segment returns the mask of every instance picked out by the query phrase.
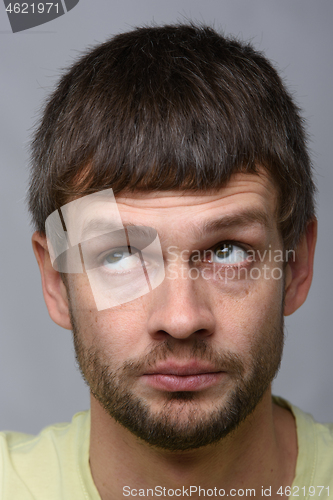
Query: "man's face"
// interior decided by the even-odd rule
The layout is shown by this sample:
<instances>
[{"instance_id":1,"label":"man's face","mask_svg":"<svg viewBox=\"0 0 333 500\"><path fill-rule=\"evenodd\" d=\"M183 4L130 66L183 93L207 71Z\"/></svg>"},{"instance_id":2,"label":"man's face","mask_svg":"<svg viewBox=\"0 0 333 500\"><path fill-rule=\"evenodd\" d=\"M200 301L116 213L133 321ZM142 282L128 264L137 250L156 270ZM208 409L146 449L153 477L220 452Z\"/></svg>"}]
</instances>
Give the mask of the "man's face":
<instances>
[{"instance_id":1,"label":"man's face","mask_svg":"<svg viewBox=\"0 0 333 500\"><path fill-rule=\"evenodd\" d=\"M76 353L83 374L89 385L93 395L109 414L136 435L152 445L171 450L185 450L210 444L224 437L251 413L261 399L275 375L281 359L283 342L283 307L284 287L281 237L278 231L276 217L276 188L266 175L237 174L218 192L201 194L165 192L123 195L117 197L118 208L124 225L150 226L158 231L164 256L166 276L162 284L144 296L122 305L101 311L96 310L86 275L69 275L68 287ZM121 269L126 269L126 253L118 252L112 254L112 267L119 262Z\"/></svg>"}]
</instances>

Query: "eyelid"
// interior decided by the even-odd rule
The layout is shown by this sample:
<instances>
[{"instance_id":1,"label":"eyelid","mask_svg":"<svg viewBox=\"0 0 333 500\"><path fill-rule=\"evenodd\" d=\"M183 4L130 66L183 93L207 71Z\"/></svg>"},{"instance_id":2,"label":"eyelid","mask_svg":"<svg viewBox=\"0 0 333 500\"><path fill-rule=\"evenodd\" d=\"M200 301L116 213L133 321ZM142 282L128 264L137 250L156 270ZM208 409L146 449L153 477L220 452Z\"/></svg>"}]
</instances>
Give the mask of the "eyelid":
<instances>
[{"instance_id":1,"label":"eyelid","mask_svg":"<svg viewBox=\"0 0 333 500\"><path fill-rule=\"evenodd\" d=\"M114 276L127 275L131 274L139 269L142 269L142 264L140 254L140 252L138 251L130 253L127 247L123 246L124 247L118 247L112 250L107 252L100 260L101 265L99 266L101 270L105 275ZM124 254L117 260L116 258L115 262L106 262L107 256L117 253L118 252Z\"/></svg>"},{"instance_id":2,"label":"eyelid","mask_svg":"<svg viewBox=\"0 0 333 500\"><path fill-rule=\"evenodd\" d=\"M136 254L137 256L138 251L132 247L131 250L131 254L129 251L128 246L122 245L123 246L118 246L111 249L110 248L101 252L92 259L91 258L91 263L93 260L95 264L94 264L93 268L104 268L105 266L105 262L108 256L118 251L121 252L127 253L128 254L118 261L118 263L119 263L124 260L131 257L131 256ZM114 263L109 263L112 264L116 264L116 262Z\"/></svg>"},{"instance_id":3,"label":"eyelid","mask_svg":"<svg viewBox=\"0 0 333 500\"><path fill-rule=\"evenodd\" d=\"M202 255L205 256L205 253L214 252L219 246L226 245L231 245L239 248L243 251L248 254L248 253L250 249L248 246L243 243L237 241L231 240L223 240L207 249L202 252ZM202 262L209 262L209 260L207 259L202 259ZM250 255L248 255L248 257L242 262L245 262Z\"/></svg>"},{"instance_id":4,"label":"eyelid","mask_svg":"<svg viewBox=\"0 0 333 500\"><path fill-rule=\"evenodd\" d=\"M113 256L118 253L121 254L123 259L129 257L127 256L131 256L132 254L127 247L119 247L107 252L103 258L105 261L109 256Z\"/></svg>"},{"instance_id":5,"label":"eyelid","mask_svg":"<svg viewBox=\"0 0 333 500\"><path fill-rule=\"evenodd\" d=\"M104 259L109 255L118 251L119 252L126 252L130 255L128 256L135 254L139 252L139 250L134 247L129 247L124 245L122 246L118 246L111 249L108 249L102 252L101 253L98 257L100 259Z\"/></svg>"}]
</instances>

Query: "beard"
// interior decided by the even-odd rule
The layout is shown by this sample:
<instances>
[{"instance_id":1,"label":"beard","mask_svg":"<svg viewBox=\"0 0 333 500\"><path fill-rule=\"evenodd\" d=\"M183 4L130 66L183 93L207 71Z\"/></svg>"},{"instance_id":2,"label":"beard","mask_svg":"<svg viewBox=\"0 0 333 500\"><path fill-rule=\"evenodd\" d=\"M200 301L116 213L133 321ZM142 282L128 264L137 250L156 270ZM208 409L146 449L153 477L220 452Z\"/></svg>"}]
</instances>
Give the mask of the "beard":
<instances>
[{"instance_id":1,"label":"beard","mask_svg":"<svg viewBox=\"0 0 333 500\"><path fill-rule=\"evenodd\" d=\"M246 371L244 361L233 352L217 352L207 340L195 338L191 344L187 342L182 345L171 338L158 344L148 353L138 359L127 360L118 368L104 349L93 346L88 348L84 345L81 332L70 304L70 309L76 358L81 372L93 395L110 416L140 439L152 446L171 451L184 451L198 448L216 443L232 432L253 412L276 375L281 362L284 340L284 328L282 310L277 327L271 325L269 331L261 332L253 342L250 351L251 361ZM217 402L205 410L200 403L200 393L193 391L163 392L164 400L157 411L153 411L149 402L135 393L133 386L140 375L144 374L146 369L154 367L158 361L168 359L172 355L172 359L209 361L217 372L222 371L227 372L232 381L232 389L227 390L221 389L221 396Z\"/></svg>"}]
</instances>

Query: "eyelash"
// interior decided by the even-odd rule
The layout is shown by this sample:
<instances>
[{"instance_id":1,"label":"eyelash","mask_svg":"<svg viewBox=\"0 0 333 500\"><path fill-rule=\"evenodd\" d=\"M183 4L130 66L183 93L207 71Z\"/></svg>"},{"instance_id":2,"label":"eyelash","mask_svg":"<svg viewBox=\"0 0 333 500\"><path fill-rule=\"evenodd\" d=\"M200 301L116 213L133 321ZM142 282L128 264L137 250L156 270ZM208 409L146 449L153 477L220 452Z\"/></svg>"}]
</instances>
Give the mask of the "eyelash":
<instances>
[{"instance_id":1,"label":"eyelash","mask_svg":"<svg viewBox=\"0 0 333 500\"><path fill-rule=\"evenodd\" d=\"M250 248L242 243L237 241L231 240L223 240L208 249L203 251L202 254L204 257L205 253L211 252L214 253L220 247L230 245L234 247L240 248L243 252L248 254ZM249 255L247 258L240 262L232 264L227 264L212 262L206 259L201 259L198 263L217 265L224 267L239 267L244 266L249 264ZM192 261L192 258L190 258L190 261Z\"/></svg>"}]
</instances>

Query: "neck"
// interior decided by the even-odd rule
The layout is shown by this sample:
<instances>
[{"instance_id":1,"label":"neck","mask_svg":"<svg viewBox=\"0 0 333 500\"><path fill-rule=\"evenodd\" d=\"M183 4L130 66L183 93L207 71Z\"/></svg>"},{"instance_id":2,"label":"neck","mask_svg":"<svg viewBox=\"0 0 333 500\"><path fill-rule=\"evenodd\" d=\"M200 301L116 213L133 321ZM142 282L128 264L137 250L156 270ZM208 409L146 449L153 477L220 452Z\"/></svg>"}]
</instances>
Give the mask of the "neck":
<instances>
[{"instance_id":1,"label":"neck","mask_svg":"<svg viewBox=\"0 0 333 500\"><path fill-rule=\"evenodd\" d=\"M255 489L255 496L262 496L262 488L266 489L272 486L272 492L277 490L280 486L291 486L295 473L297 453L297 440L294 419L289 411L272 404L270 389L253 412L238 428L216 444L184 452L167 451L155 448L140 440L109 416L92 395L91 400L91 420L90 465L94 481L102 500L113 500L126 496L133 497L136 492L140 497L140 489L144 490L144 496L148 496L147 489L158 487L176 490L183 496L183 488L191 493L191 498L199 498L199 487L206 489L224 489L227 495L231 489ZM195 485L198 489L196 494Z\"/></svg>"}]
</instances>

